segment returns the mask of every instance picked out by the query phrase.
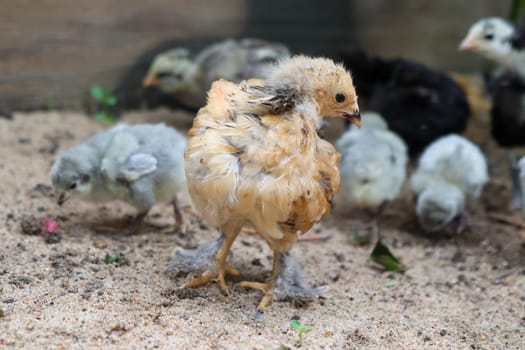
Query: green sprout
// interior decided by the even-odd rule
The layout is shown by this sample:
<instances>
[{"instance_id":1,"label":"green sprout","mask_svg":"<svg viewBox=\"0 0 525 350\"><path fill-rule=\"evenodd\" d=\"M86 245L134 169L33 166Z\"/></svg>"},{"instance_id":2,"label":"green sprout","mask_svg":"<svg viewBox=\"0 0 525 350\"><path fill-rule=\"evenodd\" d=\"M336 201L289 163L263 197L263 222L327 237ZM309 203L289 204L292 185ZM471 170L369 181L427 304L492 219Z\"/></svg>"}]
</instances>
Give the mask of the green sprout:
<instances>
[{"instance_id":1,"label":"green sprout","mask_svg":"<svg viewBox=\"0 0 525 350\"><path fill-rule=\"evenodd\" d=\"M93 99L94 99L100 103L105 106L115 106L117 103L117 98L110 92L112 91L107 90L100 86L94 86L90 88L90 93Z\"/></svg>"},{"instance_id":2,"label":"green sprout","mask_svg":"<svg viewBox=\"0 0 525 350\"><path fill-rule=\"evenodd\" d=\"M46 98L45 102L45 106L46 110L48 110L49 111L54 109L55 107L55 105L52 99L50 98Z\"/></svg>"},{"instance_id":3,"label":"green sprout","mask_svg":"<svg viewBox=\"0 0 525 350\"><path fill-rule=\"evenodd\" d=\"M290 326L295 329L299 332L299 336L298 339L299 343L302 343L303 338L303 334L304 334L308 333L312 331L312 328L310 327L303 327L299 321L297 320L290 320Z\"/></svg>"},{"instance_id":4,"label":"green sprout","mask_svg":"<svg viewBox=\"0 0 525 350\"><path fill-rule=\"evenodd\" d=\"M111 113L104 111L100 111L95 113L95 119L100 121L103 122L110 123L114 123L116 119L115 115Z\"/></svg>"},{"instance_id":5,"label":"green sprout","mask_svg":"<svg viewBox=\"0 0 525 350\"><path fill-rule=\"evenodd\" d=\"M371 260L379 264L388 270L400 273L405 273L405 268L399 259L392 254L387 246L379 239L376 244L370 256Z\"/></svg>"},{"instance_id":6,"label":"green sprout","mask_svg":"<svg viewBox=\"0 0 525 350\"><path fill-rule=\"evenodd\" d=\"M117 118L114 114L107 110L110 108L116 106L118 101L116 97L112 93L112 92L102 87L97 85L90 88L90 94L93 99L98 102L99 106L99 110L95 114L95 118L100 121L110 123L114 123Z\"/></svg>"},{"instance_id":7,"label":"green sprout","mask_svg":"<svg viewBox=\"0 0 525 350\"><path fill-rule=\"evenodd\" d=\"M121 252L117 253L119 254L114 255L106 254L105 258L104 260L106 264L118 263L124 258L124 254Z\"/></svg>"}]
</instances>

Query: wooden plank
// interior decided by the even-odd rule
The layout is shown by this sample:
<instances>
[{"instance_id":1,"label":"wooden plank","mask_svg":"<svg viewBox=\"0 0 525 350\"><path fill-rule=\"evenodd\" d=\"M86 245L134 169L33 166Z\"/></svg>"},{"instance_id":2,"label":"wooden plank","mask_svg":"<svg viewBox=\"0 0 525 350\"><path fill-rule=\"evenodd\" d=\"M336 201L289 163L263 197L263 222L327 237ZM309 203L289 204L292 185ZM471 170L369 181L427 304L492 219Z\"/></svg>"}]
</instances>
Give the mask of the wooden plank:
<instances>
[{"instance_id":1,"label":"wooden plank","mask_svg":"<svg viewBox=\"0 0 525 350\"><path fill-rule=\"evenodd\" d=\"M156 0L149 1L131 0L124 1L94 0L87 2L64 0L43 0L39 1L19 0L0 3L0 70L0 108L30 108L52 104L65 107L76 108L80 107L82 96L89 86L94 84L113 85L118 79L144 51L165 40L176 38L199 37L213 35L222 37L236 35L243 30L245 18L245 6L243 0L223 0L214 2L212 7L208 1ZM219 6L222 11L216 11L215 6Z\"/></svg>"},{"instance_id":2,"label":"wooden plank","mask_svg":"<svg viewBox=\"0 0 525 350\"><path fill-rule=\"evenodd\" d=\"M472 54L456 52L457 44L471 23L482 16L505 14L506 8L495 1L484 0L474 3L451 0L435 1L381 1L313 0L307 1L279 0L251 1L235 0L199 1L181 0L94 0L87 2L64 0L18 0L0 2L0 110L52 107L80 108L89 87L95 84L118 88L130 107L138 106L139 82L152 56L160 50L178 43L192 43L198 46L210 41L231 36L257 36L272 40L282 40L297 52L330 55L340 49L359 46L373 53L389 57L401 55L419 60L437 68L476 71L486 62Z\"/></svg>"}]
</instances>

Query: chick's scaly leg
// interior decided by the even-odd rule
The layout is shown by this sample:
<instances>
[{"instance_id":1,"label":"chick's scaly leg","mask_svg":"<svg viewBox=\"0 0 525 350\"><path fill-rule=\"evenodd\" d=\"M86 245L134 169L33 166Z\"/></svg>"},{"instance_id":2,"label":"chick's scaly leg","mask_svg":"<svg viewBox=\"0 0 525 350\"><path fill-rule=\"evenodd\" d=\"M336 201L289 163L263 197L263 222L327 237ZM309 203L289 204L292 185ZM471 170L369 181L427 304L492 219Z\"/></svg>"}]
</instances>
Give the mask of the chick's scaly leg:
<instances>
[{"instance_id":1,"label":"chick's scaly leg","mask_svg":"<svg viewBox=\"0 0 525 350\"><path fill-rule=\"evenodd\" d=\"M321 294L329 288L322 286L314 288L308 287L305 282L298 263L289 250L282 253L275 252L274 255L273 267L269 282L265 283L243 281L240 285L244 287L261 290L265 293L258 307L259 311L263 311L265 307L270 305L274 297L278 300L294 300L305 301Z\"/></svg>"},{"instance_id":2,"label":"chick's scaly leg","mask_svg":"<svg viewBox=\"0 0 525 350\"><path fill-rule=\"evenodd\" d=\"M176 195L172 201L172 204L174 212L175 220L174 232L184 232L185 230L185 224L183 216Z\"/></svg>"},{"instance_id":3,"label":"chick's scaly leg","mask_svg":"<svg viewBox=\"0 0 525 350\"><path fill-rule=\"evenodd\" d=\"M216 261L216 257L218 253L225 244L226 239L224 235L203 244L194 249L177 248L174 257L170 262L164 273L176 276L192 273L205 271L199 276L194 278L187 283L187 287L196 288L216 279L218 275ZM238 271L226 265L224 268L225 273L237 275Z\"/></svg>"},{"instance_id":4,"label":"chick's scaly leg","mask_svg":"<svg viewBox=\"0 0 525 350\"><path fill-rule=\"evenodd\" d=\"M230 250L232 245L236 238L240 230L235 228L234 230L227 233L223 231L225 235L225 241L223 245L219 250L216 255L215 259L217 268L217 278L220 288L224 293L228 294L228 288L225 281L225 277L226 273L236 276L240 275L239 271L233 268L228 266L226 261ZM228 232L228 229L224 230Z\"/></svg>"},{"instance_id":5,"label":"chick's scaly leg","mask_svg":"<svg viewBox=\"0 0 525 350\"><path fill-rule=\"evenodd\" d=\"M279 272L279 266L281 257L281 253L277 251L274 251L273 265L271 274L267 283L248 281L244 281L240 282L240 286L247 288L260 290L264 293L263 297L258 306L258 311L264 311L264 309L272 303L273 299L274 282Z\"/></svg>"},{"instance_id":6,"label":"chick's scaly leg","mask_svg":"<svg viewBox=\"0 0 525 350\"><path fill-rule=\"evenodd\" d=\"M230 225L226 225L220 229L224 233L221 238L222 244L215 254L215 271L210 271L209 269L199 276L189 281L187 285L192 288L196 288L213 280L217 280L220 288L225 294L228 294L228 288L225 281L226 274L237 276L241 273L236 269L229 266L226 261L232 245L241 229Z\"/></svg>"}]
</instances>

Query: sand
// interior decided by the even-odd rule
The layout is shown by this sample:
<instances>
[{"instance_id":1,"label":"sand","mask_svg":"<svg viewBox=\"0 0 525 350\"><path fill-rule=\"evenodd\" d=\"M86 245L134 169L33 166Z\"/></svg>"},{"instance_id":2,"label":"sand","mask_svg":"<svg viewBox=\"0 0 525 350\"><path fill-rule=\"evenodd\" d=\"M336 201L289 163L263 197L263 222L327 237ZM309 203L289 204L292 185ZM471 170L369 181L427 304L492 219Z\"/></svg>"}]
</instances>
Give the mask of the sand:
<instances>
[{"instance_id":1,"label":"sand","mask_svg":"<svg viewBox=\"0 0 525 350\"><path fill-rule=\"evenodd\" d=\"M190 228L187 234L167 233L157 227L173 224L170 206L158 205L147 219L149 224L143 232L132 236L97 231L96 226L134 215L134 209L119 203L96 205L72 200L62 207L57 207L50 187L49 170L58 153L106 126L77 112L42 112L16 115L13 120L0 119L0 348L51 349L323 349L525 349L525 236L522 228L491 219L487 213L494 212L521 222L519 213L506 210L509 194L505 153L491 142L484 123L477 122L468 131L489 155L492 178L480 202L469 207L469 230L464 234L422 235L415 221L412 196L406 188L380 219L380 225L385 241L408 268L405 274L384 271L369 261L372 244L361 246L354 243L353 234L366 234L370 219L358 213L350 213L340 204L334 215L316 227L316 231L334 234L329 241L298 243L293 249L311 286L328 285L330 291L306 304L276 302L259 318L256 313L260 292L242 289L230 280L230 296L223 296L215 283L195 290L183 288L187 277L171 278L162 273L177 246L191 247L217 236L217 232L189 214ZM271 252L260 238L243 234L234 245L232 264L240 269L247 278L264 279L271 266ZM125 121L172 122L183 131L191 125L191 116L162 110L154 113L134 113L124 116ZM22 232L21 223L27 224L32 214L37 226L46 217L60 223L56 241L46 234L29 235ZM292 318L313 329L298 343L298 333L288 325ZM120 253L125 256L119 263L105 264L105 256Z\"/></svg>"}]
</instances>

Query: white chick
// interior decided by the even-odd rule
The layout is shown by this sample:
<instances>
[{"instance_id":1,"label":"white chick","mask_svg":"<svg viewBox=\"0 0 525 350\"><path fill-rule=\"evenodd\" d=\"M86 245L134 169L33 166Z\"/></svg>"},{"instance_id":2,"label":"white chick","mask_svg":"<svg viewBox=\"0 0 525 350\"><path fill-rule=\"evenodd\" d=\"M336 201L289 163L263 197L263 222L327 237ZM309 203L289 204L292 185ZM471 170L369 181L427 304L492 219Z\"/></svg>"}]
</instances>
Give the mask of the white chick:
<instances>
[{"instance_id":1,"label":"white chick","mask_svg":"<svg viewBox=\"0 0 525 350\"><path fill-rule=\"evenodd\" d=\"M360 129L351 127L342 135L336 143L336 147L342 155L340 168L342 188L341 192L344 199L349 201L350 205L355 207L379 210L382 205L395 199L399 193L406 176L406 167L408 159L407 152L407 147L401 138L388 129L388 125L379 114L372 112L364 112L362 116L362 125Z\"/></svg>"},{"instance_id":2,"label":"white chick","mask_svg":"<svg viewBox=\"0 0 525 350\"><path fill-rule=\"evenodd\" d=\"M177 193L186 190L186 183L184 169L184 150L188 140L174 129L162 124L144 124L132 125L120 124L108 130L97 133L86 141L62 153L51 168L52 183L57 195L57 201L60 206L72 196L85 201L102 202L117 200L129 203L137 209L138 214L129 227L130 233L136 232L150 209L158 202L172 201L176 222L176 231L183 226L183 218L177 202Z\"/></svg>"},{"instance_id":3,"label":"white chick","mask_svg":"<svg viewBox=\"0 0 525 350\"><path fill-rule=\"evenodd\" d=\"M523 199L519 177L518 154L523 154L522 150L515 147L522 147L524 141L523 112L524 108L523 95L525 79L525 27L518 28L504 19L496 17L480 19L470 28L469 32L460 45L459 49L475 52L491 60L500 65L511 73L492 80L489 85L489 91L492 99L491 120L491 134L501 147L510 148L509 165L512 183L512 199L509 208L516 209L522 205Z\"/></svg>"},{"instance_id":4,"label":"white chick","mask_svg":"<svg viewBox=\"0 0 525 350\"><path fill-rule=\"evenodd\" d=\"M441 230L451 223L454 218L462 218L466 200L479 198L483 187L488 182L488 172L486 159L479 148L471 142L459 135L452 134L440 138L428 146L419 159L418 167L411 178L411 189L417 196L416 212L421 225L427 232L433 232Z\"/></svg>"},{"instance_id":5,"label":"white chick","mask_svg":"<svg viewBox=\"0 0 525 350\"><path fill-rule=\"evenodd\" d=\"M230 81L237 82L251 78L263 78L270 63L291 56L288 48L282 44L256 39L245 38L238 40L229 39L218 42L206 48L193 57L186 48L178 48L161 53L156 56L143 82L143 87L150 87L157 86L163 92L173 94L176 99L185 106L192 108L200 108L206 104L206 93L214 81L222 78Z\"/></svg>"},{"instance_id":6,"label":"white chick","mask_svg":"<svg viewBox=\"0 0 525 350\"><path fill-rule=\"evenodd\" d=\"M496 17L490 17L481 19L473 24L470 28L467 35L460 44L459 49L477 53L497 63L503 67L515 73L525 80L525 50L522 50L521 44L523 33L516 29L512 23L502 18Z\"/></svg>"}]
</instances>

